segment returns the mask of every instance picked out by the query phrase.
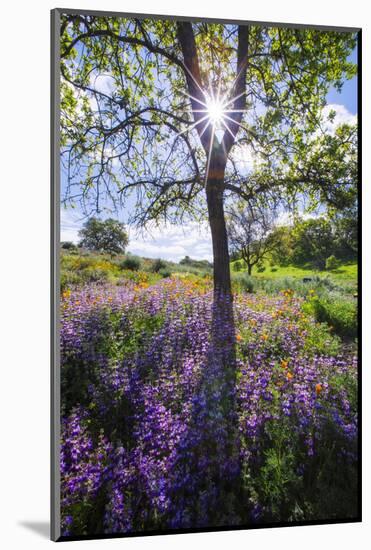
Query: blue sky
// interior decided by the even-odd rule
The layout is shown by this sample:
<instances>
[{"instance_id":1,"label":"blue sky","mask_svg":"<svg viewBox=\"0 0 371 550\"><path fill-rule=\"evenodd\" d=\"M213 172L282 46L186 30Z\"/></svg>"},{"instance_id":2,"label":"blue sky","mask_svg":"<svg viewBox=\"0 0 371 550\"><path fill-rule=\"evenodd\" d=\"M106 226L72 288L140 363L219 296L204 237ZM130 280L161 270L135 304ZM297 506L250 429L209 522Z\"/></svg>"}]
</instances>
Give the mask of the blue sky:
<instances>
[{"instance_id":1,"label":"blue sky","mask_svg":"<svg viewBox=\"0 0 371 550\"><path fill-rule=\"evenodd\" d=\"M153 227L147 232L138 233L134 228L129 227L129 242L128 251L141 256L155 258L159 257L170 260L178 261L187 255L196 259L205 259L212 260L212 254L211 239L207 223L190 222L182 226L172 225ZM327 96L328 110L336 110L335 124L346 122L354 122L357 114L357 76L351 80L345 82L340 93L332 87ZM78 209L66 209L61 207L61 240L78 242L78 232L85 218ZM124 221L126 217L124 212L113 216ZM355 50L350 57L353 62L357 62L357 55ZM62 174L62 189L64 183Z\"/></svg>"},{"instance_id":2,"label":"blue sky","mask_svg":"<svg viewBox=\"0 0 371 550\"><path fill-rule=\"evenodd\" d=\"M357 101L357 85L358 81L357 76L351 80L345 81L342 88L341 93L338 93L333 87L329 92L327 96L327 102L331 104L340 104L344 105L351 114L357 114L357 108L358 110ZM353 63L357 63L357 50L354 50L348 59Z\"/></svg>"}]
</instances>

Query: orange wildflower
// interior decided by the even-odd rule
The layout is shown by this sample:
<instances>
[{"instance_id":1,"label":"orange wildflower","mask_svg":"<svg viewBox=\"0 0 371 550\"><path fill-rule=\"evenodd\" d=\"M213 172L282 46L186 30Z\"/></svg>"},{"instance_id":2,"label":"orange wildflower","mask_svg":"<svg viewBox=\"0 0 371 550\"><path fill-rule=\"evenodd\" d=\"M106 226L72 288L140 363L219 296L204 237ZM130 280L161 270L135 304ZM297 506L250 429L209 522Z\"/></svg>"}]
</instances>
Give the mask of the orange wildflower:
<instances>
[{"instance_id":1,"label":"orange wildflower","mask_svg":"<svg viewBox=\"0 0 371 550\"><path fill-rule=\"evenodd\" d=\"M239 334L236 335L236 339L239 343L242 339L242 336Z\"/></svg>"},{"instance_id":2,"label":"orange wildflower","mask_svg":"<svg viewBox=\"0 0 371 550\"><path fill-rule=\"evenodd\" d=\"M288 361L284 360L282 360L281 363L282 368L286 369L288 366Z\"/></svg>"},{"instance_id":3,"label":"orange wildflower","mask_svg":"<svg viewBox=\"0 0 371 550\"><path fill-rule=\"evenodd\" d=\"M293 376L289 371L286 376L289 381L293 378Z\"/></svg>"},{"instance_id":4,"label":"orange wildflower","mask_svg":"<svg viewBox=\"0 0 371 550\"><path fill-rule=\"evenodd\" d=\"M263 335L262 333L261 339L265 341L268 339L268 335L264 333Z\"/></svg>"},{"instance_id":5,"label":"orange wildflower","mask_svg":"<svg viewBox=\"0 0 371 550\"><path fill-rule=\"evenodd\" d=\"M321 393L322 389L322 384L318 383L317 383L315 387L316 393L318 396Z\"/></svg>"}]
</instances>

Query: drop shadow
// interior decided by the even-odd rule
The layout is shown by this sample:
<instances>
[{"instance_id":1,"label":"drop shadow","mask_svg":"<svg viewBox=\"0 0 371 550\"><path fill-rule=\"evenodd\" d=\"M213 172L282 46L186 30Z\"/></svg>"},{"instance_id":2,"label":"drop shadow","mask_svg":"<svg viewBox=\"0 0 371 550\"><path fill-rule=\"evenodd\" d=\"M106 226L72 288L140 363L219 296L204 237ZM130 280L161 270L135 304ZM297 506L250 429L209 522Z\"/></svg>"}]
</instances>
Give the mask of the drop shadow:
<instances>
[{"instance_id":1,"label":"drop shadow","mask_svg":"<svg viewBox=\"0 0 371 550\"><path fill-rule=\"evenodd\" d=\"M17 524L39 535L40 537L48 539L50 538L50 523L45 521L21 521Z\"/></svg>"}]
</instances>

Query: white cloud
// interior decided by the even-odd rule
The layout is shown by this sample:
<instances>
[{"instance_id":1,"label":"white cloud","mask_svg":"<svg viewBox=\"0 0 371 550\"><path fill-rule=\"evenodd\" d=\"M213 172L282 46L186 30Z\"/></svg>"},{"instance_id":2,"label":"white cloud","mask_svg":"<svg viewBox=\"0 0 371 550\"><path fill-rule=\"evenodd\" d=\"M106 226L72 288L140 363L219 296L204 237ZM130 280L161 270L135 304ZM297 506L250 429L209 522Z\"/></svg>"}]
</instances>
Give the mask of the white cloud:
<instances>
[{"instance_id":1,"label":"white cloud","mask_svg":"<svg viewBox=\"0 0 371 550\"><path fill-rule=\"evenodd\" d=\"M261 156L250 146L245 144L235 147L232 152L233 158L237 168L243 172L249 172L257 168L261 164L262 160Z\"/></svg>"},{"instance_id":2,"label":"white cloud","mask_svg":"<svg viewBox=\"0 0 371 550\"><path fill-rule=\"evenodd\" d=\"M293 225L294 223L295 217L293 213L287 210L280 213L277 217L275 221L275 225L279 227L282 226ZM316 212L306 212L302 209L299 209L297 213L298 217L303 220L315 219L322 215L320 211Z\"/></svg>"},{"instance_id":3,"label":"white cloud","mask_svg":"<svg viewBox=\"0 0 371 550\"><path fill-rule=\"evenodd\" d=\"M189 223L181 225L169 224L160 224L160 226L152 229L149 234L139 234L132 230L130 234L129 245L128 250L134 254L152 258L161 258L174 261L178 261L187 255L195 259L203 259L212 260L212 254L211 237L207 223L187 222Z\"/></svg>"},{"instance_id":4,"label":"white cloud","mask_svg":"<svg viewBox=\"0 0 371 550\"><path fill-rule=\"evenodd\" d=\"M90 87L97 91L105 94L111 96L114 89L114 79L112 75L108 74L100 74L92 73L90 79Z\"/></svg>"},{"instance_id":5,"label":"white cloud","mask_svg":"<svg viewBox=\"0 0 371 550\"><path fill-rule=\"evenodd\" d=\"M322 112L323 116L323 120L322 127L325 132L333 135L337 127L343 124L348 124L353 125L357 123L357 116L350 113L344 105L340 104L329 104L324 107ZM333 111L336 113L333 121L328 119L329 115Z\"/></svg>"},{"instance_id":6,"label":"white cloud","mask_svg":"<svg viewBox=\"0 0 371 550\"><path fill-rule=\"evenodd\" d=\"M60 237L61 241L73 241L76 245L79 240L78 231L82 227L81 214L80 217L76 211L71 208L67 209L61 206L60 213Z\"/></svg>"}]
</instances>

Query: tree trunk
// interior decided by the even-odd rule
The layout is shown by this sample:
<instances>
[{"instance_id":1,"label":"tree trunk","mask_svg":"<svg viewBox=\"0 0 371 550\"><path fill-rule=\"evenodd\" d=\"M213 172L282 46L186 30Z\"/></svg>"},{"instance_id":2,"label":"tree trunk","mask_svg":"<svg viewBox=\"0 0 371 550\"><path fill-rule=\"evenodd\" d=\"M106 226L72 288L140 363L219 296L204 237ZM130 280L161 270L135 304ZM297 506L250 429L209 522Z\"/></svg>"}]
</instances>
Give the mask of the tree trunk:
<instances>
[{"instance_id":1,"label":"tree trunk","mask_svg":"<svg viewBox=\"0 0 371 550\"><path fill-rule=\"evenodd\" d=\"M214 293L211 336L215 359L215 352L220 353L221 363L226 367L231 368L234 376L235 354L235 333L233 307L233 295L232 295L227 232L224 211L223 199L224 183L224 170L223 157L217 153L211 157L209 176L206 187L206 192L209 221L212 239L213 253Z\"/></svg>"},{"instance_id":2,"label":"tree trunk","mask_svg":"<svg viewBox=\"0 0 371 550\"><path fill-rule=\"evenodd\" d=\"M223 199L223 179L216 177L210 177L207 183L206 190L208 213L212 240L213 252L214 288L214 294L216 298L222 295L231 297L231 284L229 260L228 241L224 212Z\"/></svg>"},{"instance_id":3,"label":"tree trunk","mask_svg":"<svg viewBox=\"0 0 371 550\"><path fill-rule=\"evenodd\" d=\"M248 275L251 276L252 272L252 267L253 267L252 265L248 263L247 265L248 271Z\"/></svg>"}]
</instances>

